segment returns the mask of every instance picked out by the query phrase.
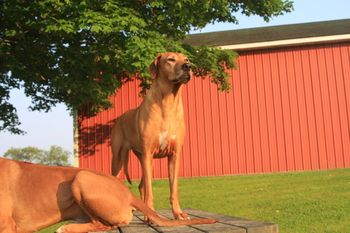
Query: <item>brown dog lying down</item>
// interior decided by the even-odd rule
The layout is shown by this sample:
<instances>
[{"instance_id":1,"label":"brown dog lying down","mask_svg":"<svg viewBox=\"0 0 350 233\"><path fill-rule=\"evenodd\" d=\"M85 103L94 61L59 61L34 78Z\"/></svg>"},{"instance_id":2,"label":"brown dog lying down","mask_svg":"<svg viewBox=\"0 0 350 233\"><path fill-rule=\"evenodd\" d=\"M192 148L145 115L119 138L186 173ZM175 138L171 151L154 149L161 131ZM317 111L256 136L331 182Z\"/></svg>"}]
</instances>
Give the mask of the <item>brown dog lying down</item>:
<instances>
[{"instance_id":1,"label":"brown dog lying down","mask_svg":"<svg viewBox=\"0 0 350 233\"><path fill-rule=\"evenodd\" d=\"M64 220L75 220L80 223L73 223L62 226L57 232L83 232L105 230L109 230L115 227L127 225L132 220L132 210L137 209L144 213L151 221L160 226L170 226L214 223L216 221L211 219L173 220L167 220L160 217L143 202L132 194L128 188L119 180L115 177L92 171L69 167L52 167L21 162L0 158L0 233L25 232L33 232Z\"/></svg>"}]
</instances>

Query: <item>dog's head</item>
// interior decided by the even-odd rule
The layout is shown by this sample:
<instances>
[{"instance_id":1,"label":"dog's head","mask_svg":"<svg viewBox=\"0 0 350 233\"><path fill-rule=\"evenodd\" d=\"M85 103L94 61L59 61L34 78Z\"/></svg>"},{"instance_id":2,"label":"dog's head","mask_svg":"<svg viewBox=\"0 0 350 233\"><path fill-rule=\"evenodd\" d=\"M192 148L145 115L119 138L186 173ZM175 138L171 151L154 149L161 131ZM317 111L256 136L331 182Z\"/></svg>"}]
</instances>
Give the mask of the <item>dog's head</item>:
<instances>
[{"instance_id":1,"label":"dog's head","mask_svg":"<svg viewBox=\"0 0 350 233\"><path fill-rule=\"evenodd\" d=\"M180 53L167 52L159 54L150 67L150 72L155 79L160 77L165 78L169 81L174 84L185 84L191 79L193 74L191 68L191 64L188 58L184 55Z\"/></svg>"}]
</instances>

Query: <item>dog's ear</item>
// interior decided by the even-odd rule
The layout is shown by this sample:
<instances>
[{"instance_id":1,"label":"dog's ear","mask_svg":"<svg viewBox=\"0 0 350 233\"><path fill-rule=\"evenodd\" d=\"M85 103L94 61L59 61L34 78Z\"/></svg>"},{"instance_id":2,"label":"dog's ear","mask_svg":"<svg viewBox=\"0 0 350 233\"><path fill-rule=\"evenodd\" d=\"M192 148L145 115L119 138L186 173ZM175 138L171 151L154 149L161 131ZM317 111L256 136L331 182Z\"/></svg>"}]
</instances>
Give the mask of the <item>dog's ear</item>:
<instances>
[{"instance_id":1,"label":"dog's ear","mask_svg":"<svg viewBox=\"0 0 350 233\"><path fill-rule=\"evenodd\" d=\"M154 61L152 63L149 68L151 76L155 79L157 77L158 73L158 68L159 62L161 58L162 54L158 54Z\"/></svg>"}]
</instances>

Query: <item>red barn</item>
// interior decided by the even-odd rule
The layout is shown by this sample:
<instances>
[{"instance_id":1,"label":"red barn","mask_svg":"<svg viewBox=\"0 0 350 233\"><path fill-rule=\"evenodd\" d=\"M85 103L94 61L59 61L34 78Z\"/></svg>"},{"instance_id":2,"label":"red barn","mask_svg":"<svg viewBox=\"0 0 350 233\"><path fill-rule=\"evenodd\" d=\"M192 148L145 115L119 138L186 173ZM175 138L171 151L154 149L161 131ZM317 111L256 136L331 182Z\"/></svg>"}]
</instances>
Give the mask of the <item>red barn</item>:
<instances>
[{"instance_id":1,"label":"red barn","mask_svg":"<svg viewBox=\"0 0 350 233\"><path fill-rule=\"evenodd\" d=\"M231 49L239 51L238 70L230 70L232 89L228 94L217 90L217 86L208 79L197 78L189 82L183 91L185 118L187 129L180 167L180 177L215 176L237 174L283 172L291 171L329 169L350 167L350 19L342 20L226 31L191 35L186 41L193 45L219 46L225 49ZM91 118L83 112L79 112L78 121L78 152L75 158L80 167L96 169L108 173L110 172L111 151L109 143L111 127L115 118L124 112L140 104L138 82L128 82L111 99L113 107ZM156 159L154 163L154 178L167 178L167 159ZM132 154L129 166L130 176L135 179L140 178L141 171L138 160Z\"/></svg>"}]
</instances>

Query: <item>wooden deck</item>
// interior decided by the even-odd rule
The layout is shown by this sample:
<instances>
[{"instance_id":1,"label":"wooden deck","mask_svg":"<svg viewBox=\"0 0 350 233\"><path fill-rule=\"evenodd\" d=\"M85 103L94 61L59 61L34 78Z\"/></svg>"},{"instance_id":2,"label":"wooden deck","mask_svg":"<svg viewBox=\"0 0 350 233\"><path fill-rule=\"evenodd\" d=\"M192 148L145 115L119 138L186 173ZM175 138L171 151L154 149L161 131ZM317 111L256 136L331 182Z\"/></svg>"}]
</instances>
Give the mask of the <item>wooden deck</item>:
<instances>
[{"instance_id":1,"label":"wooden deck","mask_svg":"<svg viewBox=\"0 0 350 233\"><path fill-rule=\"evenodd\" d=\"M148 225L143 222L143 214L135 211L133 220L128 226L117 229L119 230L109 231L109 233L145 233L168 232L198 233L200 232L235 233L277 233L279 232L277 224L256 221L222 215L211 213L206 212L198 210L186 209L185 212L189 214L191 218L213 218L219 221L214 224L208 224L187 226L171 227L160 227L153 225ZM164 210L162 211L156 211L160 214L165 217L172 219L172 215L170 210Z\"/></svg>"}]
</instances>

